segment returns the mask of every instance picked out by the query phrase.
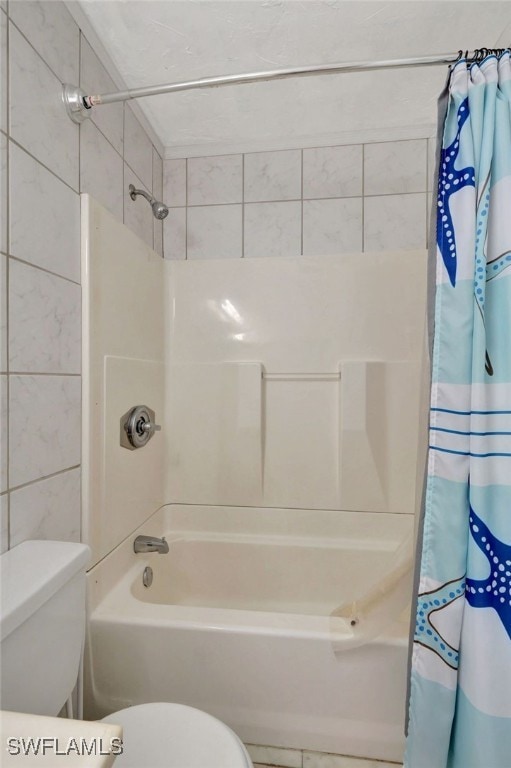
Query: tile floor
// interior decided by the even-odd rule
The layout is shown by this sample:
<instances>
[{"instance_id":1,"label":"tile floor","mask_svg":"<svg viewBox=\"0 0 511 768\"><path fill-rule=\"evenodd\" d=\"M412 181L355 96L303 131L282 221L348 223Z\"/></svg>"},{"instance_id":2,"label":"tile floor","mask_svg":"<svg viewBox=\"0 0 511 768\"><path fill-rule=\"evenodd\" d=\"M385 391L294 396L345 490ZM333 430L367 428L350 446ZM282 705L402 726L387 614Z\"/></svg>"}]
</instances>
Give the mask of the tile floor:
<instances>
[{"instance_id":1,"label":"tile floor","mask_svg":"<svg viewBox=\"0 0 511 768\"><path fill-rule=\"evenodd\" d=\"M247 744L246 746L255 768L380 768L401 768L401 764L340 755L313 751Z\"/></svg>"}]
</instances>

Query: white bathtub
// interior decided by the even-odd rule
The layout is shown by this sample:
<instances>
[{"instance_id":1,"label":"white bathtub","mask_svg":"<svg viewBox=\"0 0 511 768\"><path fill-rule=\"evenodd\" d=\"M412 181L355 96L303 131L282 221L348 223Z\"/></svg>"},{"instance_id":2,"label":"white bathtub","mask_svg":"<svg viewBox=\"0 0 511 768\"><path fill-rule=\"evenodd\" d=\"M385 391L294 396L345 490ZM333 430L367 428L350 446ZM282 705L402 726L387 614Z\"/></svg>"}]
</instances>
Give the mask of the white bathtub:
<instances>
[{"instance_id":1,"label":"white bathtub","mask_svg":"<svg viewBox=\"0 0 511 768\"><path fill-rule=\"evenodd\" d=\"M96 718L130 705L150 701L175 701L203 709L230 725L245 742L400 761L402 757L408 630L407 618L391 621L380 636L356 648L342 649L350 644L350 623L330 615L338 606L367 592L392 569L396 546L412 530L412 516L322 511L174 506L164 507L89 573L89 624L86 663L86 716ZM170 548L168 555L135 555L132 550L135 534L166 535ZM155 576L151 588L142 586L142 571L150 564Z\"/></svg>"}]
</instances>

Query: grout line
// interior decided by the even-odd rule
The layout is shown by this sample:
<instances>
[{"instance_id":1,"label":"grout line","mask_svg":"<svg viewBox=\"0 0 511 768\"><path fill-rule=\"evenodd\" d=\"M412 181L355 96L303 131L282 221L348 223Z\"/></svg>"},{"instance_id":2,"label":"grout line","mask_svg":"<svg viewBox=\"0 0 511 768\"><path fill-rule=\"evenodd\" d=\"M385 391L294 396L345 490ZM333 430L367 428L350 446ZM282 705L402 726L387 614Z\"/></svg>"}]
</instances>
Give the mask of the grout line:
<instances>
[{"instance_id":1,"label":"grout line","mask_svg":"<svg viewBox=\"0 0 511 768\"><path fill-rule=\"evenodd\" d=\"M124 159L123 154L113 143L111 139L107 136L103 130L95 121L92 116L86 119L82 125L88 120L90 120L90 122L97 130L105 140L121 159ZM125 141L122 141L123 146Z\"/></svg>"},{"instance_id":2,"label":"grout line","mask_svg":"<svg viewBox=\"0 0 511 768\"><path fill-rule=\"evenodd\" d=\"M139 175L133 168L127 160L123 158L124 162L126 165L136 178L139 183L140 181L140 186L144 188L144 190L150 194L152 194L149 187L141 180Z\"/></svg>"},{"instance_id":3,"label":"grout line","mask_svg":"<svg viewBox=\"0 0 511 768\"><path fill-rule=\"evenodd\" d=\"M122 143L123 153L121 157L123 162L122 179L123 179L122 184L123 184L122 191L122 206L123 208L122 219L123 225L125 222L125 208L126 206L125 201L126 195L125 191L126 177L126 162L124 158L125 146L125 111L126 101L121 104L123 105L122 136Z\"/></svg>"},{"instance_id":4,"label":"grout line","mask_svg":"<svg viewBox=\"0 0 511 768\"><path fill-rule=\"evenodd\" d=\"M58 278L67 282L71 283L80 287L80 282L67 277L53 271L47 269L38 265L16 256L10 255L9 258L15 261L43 272L50 275Z\"/></svg>"},{"instance_id":5,"label":"grout line","mask_svg":"<svg viewBox=\"0 0 511 768\"><path fill-rule=\"evenodd\" d=\"M50 474L42 476L33 480L21 484L13 487L9 489L9 492L17 491L24 488L28 487L45 480L53 478L66 473L80 468L82 464L77 464L65 468Z\"/></svg>"},{"instance_id":6,"label":"grout line","mask_svg":"<svg viewBox=\"0 0 511 768\"><path fill-rule=\"evenodd\" d=\"M81 193L82 185L82 124L79 124L79 131L78 160L78 168L79 190ZM80 87L82 80L82 52L83 36L81 28L78 27L79 40L78 45L78 82ZM79 495L79 529L80 533L79 540L82 541L83 514L82 503L81 472L79 470L79 484L80 488ZM80 233L80 238L78 248L80 263L80 285L81 283L82 240L81 235L82 219L80 214L80 223L79 227ZM83 341L82 318L80 311L80 365L82 365L82 351ZM81 377L80 380L80 414L83 414L83 387ZM82 462L82 440L80 435L80 467ZM80 287L81 293L81 303L83 300L82 289Z\"/></svg>"},{"instance_id":7,"label":"grout line","mask_svg":"<svg viewBox=\"0 0 511 768\"><path fill-rule=\"evenodd\" d=\"M301 236L300 251L300 255L303 255L304 251L304 193L303 195L304 187L303 179L304 175L304 151L305 150L301 149L301 182L301 192L300 196L301 200Z\"/></svg>"},{"instance_id":8,"label":"grout line","mask_svg":"<svg viewBox=\"0 0 511 768\"><path fill-rule=\"evenodd\" d=\"M80 494L79 500L80 514L80 540L81 542L82 528L82 479L83 451L82 428L83 402L83 391L84 387L83 382L83 378L80 374L80 425L78 430L79 432L79 458L80 464L75 466L79 471L78 480L79 478Z\"/></svg>"},{"instance_id":9,"label":"grout line","mask_svg":"<svg viewBox=\"0 0 511 768\"><path fill-rule=\"evenodd\" d=\"M68 377L72 378L81 377L81 372L77 373L61 372L53 372L31 371L22 371L10 370L8 375L22 377L27 376L34 377L39 376L43 376L47 377L52 376L56 378Z\"/></svg>"},{"instance_id":10,"label":"grout line","mask_svg":"<svg viewBox=\"0 0 511 768\"><path fill-rule=\"evenodd\" d=\"M7 104L6 127L7 131L6 138L6 181L7 201L5 213L7 219L6 224L6 250L10 255L11 243L11 231L10 197L9 193L10 183L10 131L11 127L10 112L10 57L9 52L10 34L9 17L8 13L9 9L7 5L6 36L6 96ZM6 410L5 439L6 463L6 484L9 491L10 477L10 376L7 375L5 384ZM9 361L10 357L9 340L10 331L9 314L10 258L6 255L5 260L6 279L5 286L6 294L5 298L6 316L6 371L9 375ZM10 492L7 496L7 549L11 548Z\"/></svg>"},{"instance_id":11,"label":"grout line","mask_svg":"<svg viewBox=\"0 0 511 768\"><path fill-rule=\"evenodd\" d=\"M245 258L245 154L242 154L242 197L241 202L242 230L241 234L242 238L241 249L241 258Z\"/></svg>"},{"instance_id":12,"label":"grout line","mask_svg":"<svg viewBox=\"0 0 511 768\"><path fill-rule=\"evenodd\" d=\"M362 172L361 179L362 187L361 191L362 193L361 197L362 201L362 215L361 219L362 233L361 250L363 254L365 251L365 144L362 144L361 160L362 164Z\"/></svg>"},{"instance_id":13,"label":"grout line","mask_svg":"<svg viewBox=\"0 0 511 768\"><path fill-rule=\"evenodd\" d=\"M431 172L430 153L431 149L430 146L431 142L429 138L425 140L427 148L426 155L427 166L426 171L426 188L429 193L432 189L434 178L434 172L433 174L433 178L431 178Z\"/></svg>"},{"instance_id":14,"label":"grout line","mask_svg":"<svg viewBox=\"0 0 511 768\"><path fill-rule=\"evenodd\" d=\"M137 182L137 188L143 188L148 194L152 194L149 187L141 180L139 176L129 163L125 160L122 160L124 164L133 175Z\"/></svg>"},{"instance_id":15,"label":"grout line","mask_svg":"<svg viewBox=\"0 0 511 768\"><path fill-rule=\"evenodd\" d=\"M425 211L426 219L426 237L425 235L426 250L429 246L429 232L430 228L429 223L430 216L428 214L428 199L431 199L432 194L429 190L430 185L429 181L429 169L430 165L429 160L429 139L425 139L426 143L426 213Z\"/></svg>"},{"instance_id":16,"label":"grout line","mask_svg":"<svg viewBox=\"0 0 511 768\"><path fill-rule=\"evenodd\" d=\"M156 197L155 192L155 171L154 152L154 148L152 144L151 146L152 149L151 154L151 170L152 186L150 192L150 194L154 197Z\"/></svg>"},{"instance_id":17,"label":"grout line","mask_svg":"<svg viewBox=\"0 0 511 768\"><path fill-rule=\"evenodd\" d=\"M188 260L188 210L189 206L188 201L188 157L185 160L185 260Z\"/></svg>"},{"instance_id":18,"label":"grout line","mask_svg":"<svg viewBox=\"0 0 511 768\"><path fill-rule=\"evenodd\" d=\"M154 155L155 149L151 142L151 161L152 179L152 183L151 194L153 198L156 197L155 192L155 160ZM151 223L152 235L152 249L155 250L155 232L156 224L155 226L156 219L155 220L153 216L153 219Z\"/></svg>"},{"instance_id":19,"label":"grout line","mask_svg":"<svg viewBox=\"0 0 511 768\"><path fill-rule=\"evenodd\" d=\"M82 128L82 124L79 124L78 139L78 189L79 195L81 192L82 185L81 180L81 148ZM78 30L78 83L80 87L81 81L81 53L82 33L80 27Z\"/></svg>"},{"instance_id":20,"label":"grout line","mask_svg":"<svg viewBox=\"0 0 511 768\"><path fill-rule=\"evenodd\" d=\"M147 192L150 192L150 187L142 181L138 170L135 170L126 157L126 118L127 110L131 108L127 100L123 102L124 108L123 131L123 158L126 163L141 182ZM153 177L153 162L152 153L155 148L148 134L132 110L131 111L132 115L143 134L149 143L151 148L151 181Z\"/></svg>"},{"instance_id":21,"label":"grout line","mask_svg":"<svg viewBox=\"0 0 511 768\"><path fill-rule=\"evenodd\" d=\"M22 150L58 180L76 194L79 194L79 190L78 190L71 185L64 179L32 153L24 146L9 134L9 140L12 144L16 146Z\"/></svg>"},{"instance_id":22,"label":"grout line","mask_svg":"<svg viewBox=\"0 0 511 768\"><path fill-rule=\"evenodd\" d=\"M359 198L365 195L347 195L345 196L311 197L299 198L291 198L275 200L265 200L249 201L242 203L246 205L274 204L292 202L300 202L338 200L346 200ZM379 194L367 195L367 197L391 197L424 194L426 190L419 190L417 191L411 191L384 193ZM194 204L186 207L193 208L220 207L232 206L241 204L234 202L226 203ZM170 209L182 208L186 206L169 206Z\"/></svg>"}]
</instances>

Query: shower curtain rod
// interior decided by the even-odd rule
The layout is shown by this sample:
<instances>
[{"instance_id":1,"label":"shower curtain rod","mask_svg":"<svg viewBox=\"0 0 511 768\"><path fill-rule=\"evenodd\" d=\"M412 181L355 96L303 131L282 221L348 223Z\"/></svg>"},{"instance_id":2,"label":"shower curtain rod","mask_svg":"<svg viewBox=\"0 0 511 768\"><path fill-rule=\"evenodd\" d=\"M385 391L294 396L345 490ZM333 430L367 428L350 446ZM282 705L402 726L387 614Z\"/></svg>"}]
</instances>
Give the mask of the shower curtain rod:
<instances>
[{"instance_id":1,"label":"shower curtain rod","mask_svg":"<svg viewBox=\"0 0 511 768\"><path fill-rule=\"evenodd\" d=\"M392 60L337 63L248 73L235 75L219 76L175 83L157 85L97 95L90 95L78 87L64 84L63 97L69 117L76 123L80 123L89 116L92 108L100 105L180 91L282 79L305 76L392 69L404 67L410 68L451 64L456 62L463 54L460 50L454 54L443 54L414 58ZM478 54L478 50L473 53L465 52L465 58L472 58Z\"/></svg>"}]
</instances>

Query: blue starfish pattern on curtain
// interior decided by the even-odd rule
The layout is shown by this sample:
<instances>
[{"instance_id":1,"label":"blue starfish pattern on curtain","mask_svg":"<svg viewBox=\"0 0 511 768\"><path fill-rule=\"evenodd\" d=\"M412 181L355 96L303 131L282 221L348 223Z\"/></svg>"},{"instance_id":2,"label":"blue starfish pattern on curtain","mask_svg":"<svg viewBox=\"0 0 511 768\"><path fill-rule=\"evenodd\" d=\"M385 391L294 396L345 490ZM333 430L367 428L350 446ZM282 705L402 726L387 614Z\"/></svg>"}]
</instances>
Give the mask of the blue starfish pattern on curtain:
<instances>
[{"instance_id":1,"label":"blue starfish pattern on curtain","mask_svg":"<svg viewBox=\"0 0 511 768\"><path fill-rule=\"evenodd\" d=\"M455 601L464 595L465 587L465 576L442 585L436 589L429 592L420 593L419 598L414 641L436 653L447 665L454 669L458 668L458 650L447 641L438 630L434 623L435 614L451 605Z\"/></svg>"},{"instance_id":2,"label":"blue starfish pattern on curtain","mask_svg":"<svg viewBox=\"0 0 511 768\"><path fill-rule=\"evenodd\" d=\"M441 156L438 189L437 236L437 242L448 274L452 285L456 283L457 260L455 232L450 207L450 197L466 186L475 186L475 169L471 167L466 167L459 170L455 167L460 151L460 133L469 116L468 97L459 106L457 118L458 128L455 138L449 146L441 150Z\"/></svg>"},{"instance_id":3,"label":"blue starfish pattern on curtain","mask_svg":"<svg viewBox=\"0 0 511 768\"><path fill-rule=\"evenodd\" d=\"M470 578L466 578L466 598L469 604L477 608L493 608L497 613L511 640L511 545L506 544L498 539L478 516L471 507L469 522L471 535L476 544L486 556L490 570L489 576L485 579L477 580Z\"/></svg>"}]
</instances>

